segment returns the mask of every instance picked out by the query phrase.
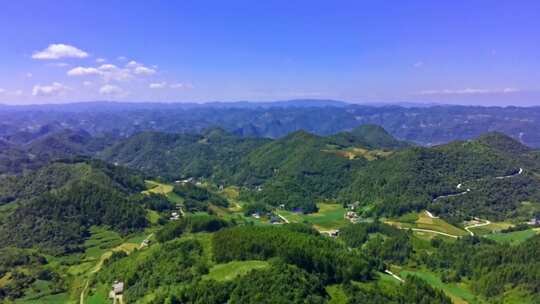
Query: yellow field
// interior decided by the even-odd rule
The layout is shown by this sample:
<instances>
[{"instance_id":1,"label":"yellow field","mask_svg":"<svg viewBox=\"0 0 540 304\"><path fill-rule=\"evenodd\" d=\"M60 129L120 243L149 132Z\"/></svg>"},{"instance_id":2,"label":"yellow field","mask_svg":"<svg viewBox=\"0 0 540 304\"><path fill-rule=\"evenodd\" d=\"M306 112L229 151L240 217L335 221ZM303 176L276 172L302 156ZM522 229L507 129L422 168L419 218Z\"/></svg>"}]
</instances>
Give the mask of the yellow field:
<instances>
[{"instance_id":1,"label":"yellow field","mask_svg":"<svg viewBox=\"0 0 540 304\"><path fill-rule=\"evenodd\" d=\"M439 218L432 218L428 216L425 212L421 212L418 217L418 219L416 222L416 228L427 229L437 231L459 236L464 236L468 234L465 230L459 228L454 226Z\"/></svg>"},{"instance_id":2,"label":"yellow field","mask_svg":"<svg viewBox=\"0 0 540 304\"><path fill-rule=\"evenodd\" d=\"M432 218L428 216L426 212L418 213L418 217L416 221L412 223L408 222L402 222L397 219L390 219L385 221L385 223L404 229L412 228L413 229L422 229L434 231L443 233L448 234L454 236L464 236L469 234L464 230L459 228L448 223L442 219L438 218ZM425 239L429 239L429 231L415 231L415 233Z\"/></svg>"},{"instance_id":3,"label":"yellow field","mask_svg":"<svg viewBox=\"0 0 540 304\"><path fill-rule=\"evenodd\" d=\"M146 180L148 181L144 181L149 189L145 191L141 192L144 194L153 193L165 195L169 194L173 189L173 185L159 183L154 181Z\"/></svg>"}]
</instances>

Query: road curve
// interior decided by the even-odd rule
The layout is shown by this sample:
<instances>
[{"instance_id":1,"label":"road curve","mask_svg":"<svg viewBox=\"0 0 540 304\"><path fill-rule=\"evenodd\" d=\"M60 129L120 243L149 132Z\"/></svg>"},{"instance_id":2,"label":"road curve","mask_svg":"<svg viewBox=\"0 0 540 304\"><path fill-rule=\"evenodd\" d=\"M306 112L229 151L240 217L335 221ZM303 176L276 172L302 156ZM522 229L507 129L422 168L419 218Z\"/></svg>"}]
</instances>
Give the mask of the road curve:
<instances>
[{"instance_id":1,"label":"road curve","mask_svg":"<svg viewBox=\"0 0 540 304\"><path fill-rule=\"evenodd\" d=\"M482 223L476 224L464 227L465 230L472 236L474 236L474 233L470 230L468 229L472 228L484 226L491 224L492 223L488 220L483 220L486 222Z\"/></svg>"}]
</instances>

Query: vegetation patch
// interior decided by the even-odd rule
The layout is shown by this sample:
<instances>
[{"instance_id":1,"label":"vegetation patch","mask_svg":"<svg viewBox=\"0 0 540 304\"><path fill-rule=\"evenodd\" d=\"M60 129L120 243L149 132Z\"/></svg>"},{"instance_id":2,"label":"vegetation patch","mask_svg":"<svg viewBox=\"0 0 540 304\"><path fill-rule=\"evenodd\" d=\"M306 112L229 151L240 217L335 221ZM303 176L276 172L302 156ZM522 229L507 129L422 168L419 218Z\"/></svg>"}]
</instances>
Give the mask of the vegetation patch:
<instances>
[{"instance_id":1,"label":"vegetation patch","mask_svg":"<svg viewBox=\"0 0 540 304\"><path fill-rule=\"evenodd\" d=\"M446 283L442 282L440 278L435 274L427 270L402 270L399 275L406 280L411 276L415 276L420 278L429 283L432 287L443 290L446 294L452 298L453 303L457 304L461 304L470 303L468 304L482 303L472 293L465 285L461 284L450 283Z\"/></svg>"},{"instance_id":2,"label":"vegetation patch","mask_svg":"<svg viewBox=\"0 0 540 304\"><path fill-rule=\"evenodd\" d=\"M485 237L500 243L504 243L517 244L521 243L540 233L540 228L535 228L521 231L517 231L505 233L497 233L486 235Z\"/></svg>"},{"instance_id":3,"label":"vegetation patch","mask_svg":"<svg viewBox=\"0 0 540 304\"><path fill-rule=\"evenodd\" d=\"M318 210L316 213L304 214L283 210L279 210L276 212L286 218L289 222L300 223L304 223L304 222L312 224L319 230L324 230L337 229L346 225L350 222L344 218L346 210L341 204L320 203L317 204Z\"/></svg>"},{"instance_id":4,"label":"vegetation patch","mask_svg":"<svg viewBox=\"0 0 540 304\"><path fill-rule=\"evenodd\" d=\"M260 269L268 267L269 263L265 261L255 260L250 261L235 261L223 264L218 264L212 267L209 272L204 278L208 279L212 279L218 281L229 281L246 274L250 271L256 269Z\"/></svg>"}]
</instances>

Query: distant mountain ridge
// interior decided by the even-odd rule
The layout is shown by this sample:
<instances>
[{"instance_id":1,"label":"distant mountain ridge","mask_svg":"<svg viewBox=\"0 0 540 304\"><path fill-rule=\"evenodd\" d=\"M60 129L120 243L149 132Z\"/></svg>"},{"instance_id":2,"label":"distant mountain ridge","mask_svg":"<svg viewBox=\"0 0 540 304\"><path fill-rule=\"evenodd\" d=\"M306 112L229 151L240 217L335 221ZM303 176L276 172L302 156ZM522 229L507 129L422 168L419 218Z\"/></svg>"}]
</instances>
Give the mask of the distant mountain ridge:
<instances>
[{"instance_id":1,"label":"distant mountain ridge","mask_svg":"<svg viewBox=\"0 0 540 304\"><path fill-rule=\"evenodd\" d=\"M330 100L294 100L278 102L217 102L201 104L193 103L137 103L97 102L66 104L19 106L0 106L0 137L19 143L33 140L41 127L52 126L64 129L83 130L93 135L111 134L118 137L125 137L145 131L153 131L173 133L198 133L210 127L220 127L239 136L280 138L292 132L302 129L312 133L325 136L344 131L349 131L360 125L367 124L380 125L394 137L420 145L430 146L446 143L451 141L472 139L489 132L495 131L503 133L532 147L540 147L540 107L490 107L468 106L434 105L420 106L412 104L398 105L369 105L351 104Z\"/></svg>"}]
</instances>

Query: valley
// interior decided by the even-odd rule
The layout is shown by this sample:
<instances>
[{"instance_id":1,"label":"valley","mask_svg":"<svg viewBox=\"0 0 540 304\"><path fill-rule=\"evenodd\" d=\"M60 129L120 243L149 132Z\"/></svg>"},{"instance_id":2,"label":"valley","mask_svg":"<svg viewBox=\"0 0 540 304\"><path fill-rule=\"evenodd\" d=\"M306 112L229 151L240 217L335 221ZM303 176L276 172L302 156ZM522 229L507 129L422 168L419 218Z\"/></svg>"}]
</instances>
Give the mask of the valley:
<instances>
[{"instance_id":1,"label":"valley","mask_svg":"<svg viewBox=\"0 0 540 304\"><path fill-rule=\"evenodd\" d=\"M119 140L99 153L80 156L78 152L70 152L25 174L4 176L0 192L1 228L6 256L30 256L22 262L0 261L0 288L7 303L110 303L109 293L115 280L123 283L122 301L129 303L161 303L166 300L192 303L251 302L263 296L276 302L285 301L274 292L264 293L255 283L282 290L279 294L289 300L303 294L313 303L369 303L381 297L397 303L415 303L409 290L416 290L433 303L490 303L494 301L532 303L537 299L530 289L533 268L525 267L535 259L527 254L540 243L539 228L529 222L540 215L539 171L535 151L501 134L491 133L474 140L427 148L393 139L383 128L363 126L350 131L322 137L301 131L279 139L243 139L220 129L209 129L200 134L173 134L143 133ZM510 283L509 278L495 284L491 278L499 277L497 268L489 267L488 252L505 259L502 270L522 272L522 280ZM285 288L283 273L299 281ZM309 287L299 282L313 282Z\"/></svg>"}]
</instances>

